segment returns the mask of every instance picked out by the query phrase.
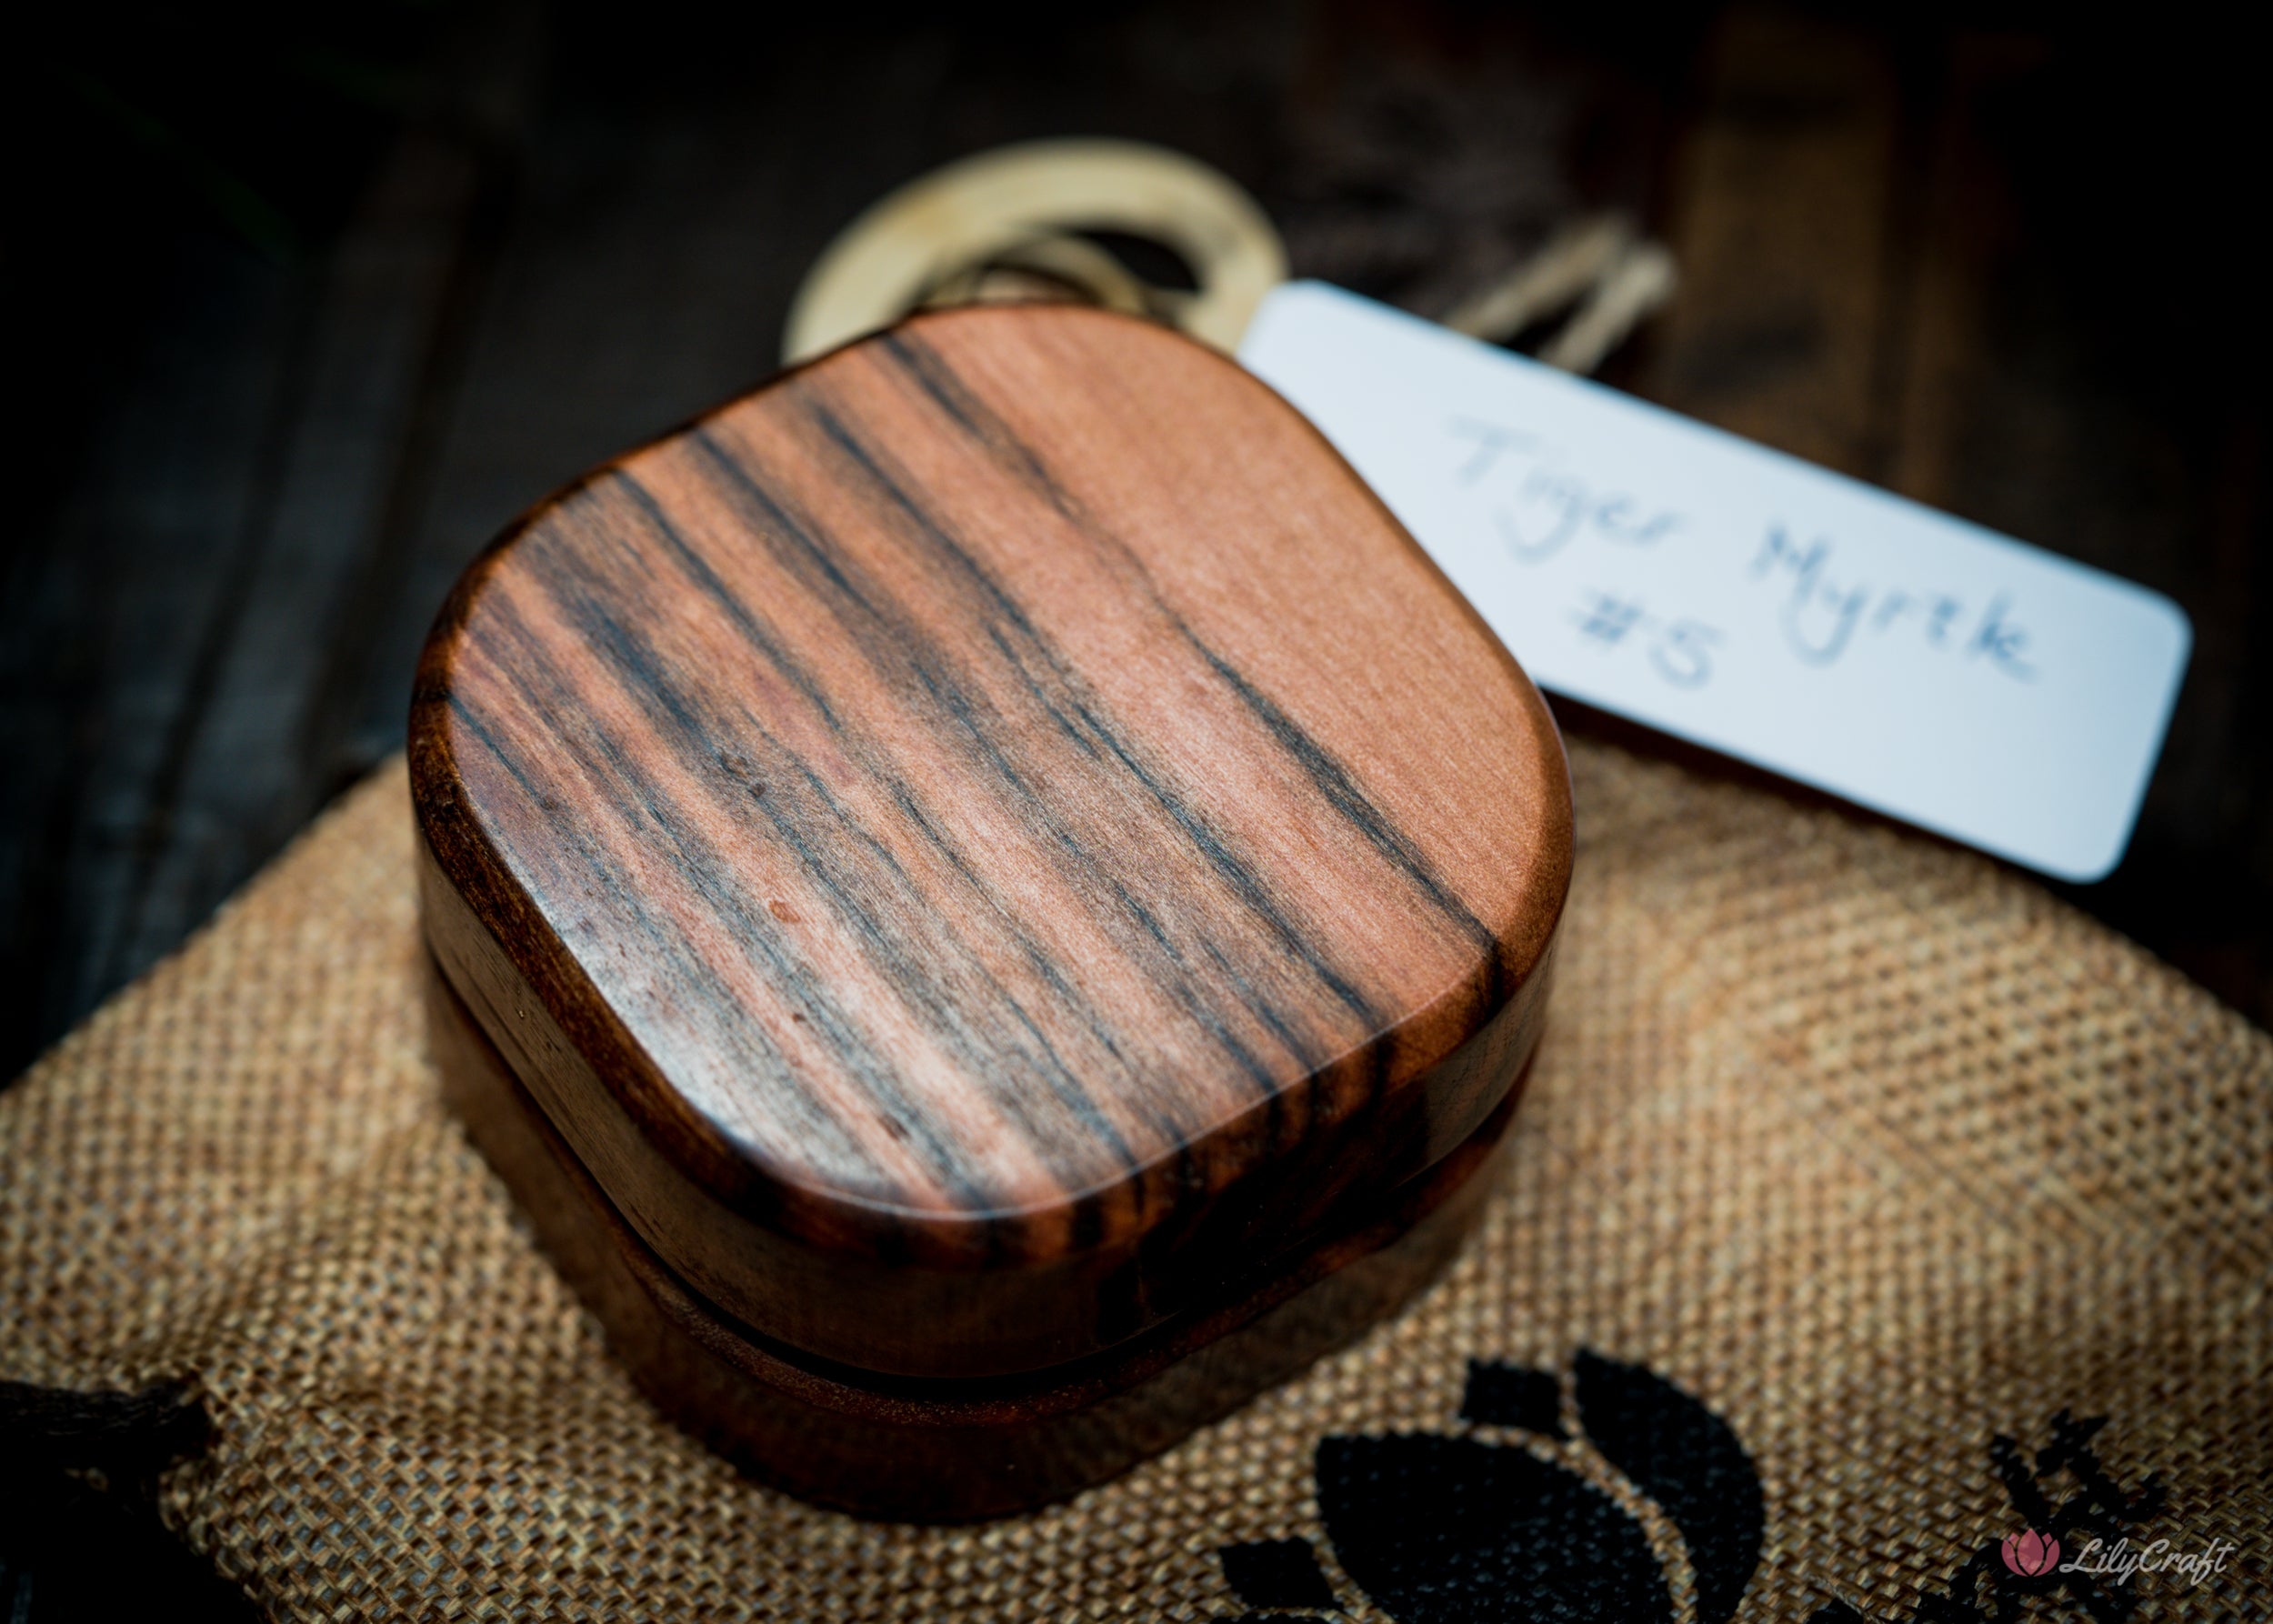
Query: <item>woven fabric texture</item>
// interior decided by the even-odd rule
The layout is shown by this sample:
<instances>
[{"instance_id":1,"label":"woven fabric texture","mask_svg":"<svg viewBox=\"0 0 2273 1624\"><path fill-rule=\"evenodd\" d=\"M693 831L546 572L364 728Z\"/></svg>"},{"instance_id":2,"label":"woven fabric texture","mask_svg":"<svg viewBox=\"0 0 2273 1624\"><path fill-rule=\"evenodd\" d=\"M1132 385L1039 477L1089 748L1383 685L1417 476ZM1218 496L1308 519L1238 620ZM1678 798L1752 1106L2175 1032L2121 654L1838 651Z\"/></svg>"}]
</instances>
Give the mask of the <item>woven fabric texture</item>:
<instances>
[{"instance_id":1,"label":"woven fabric texture","mask_svg":"<svg viewBox=\"0 0 2273 1624\"><path fill-rule=\"evenodd\" d=\"M948 1529L862 1523L755 1487L660 1420L632 1387L440 1102L424 1041L409 812L399 763L329 813L182 951L104 1007L0 1099L0 1376L52 1386L122 1388L186 1377L215 1419L213 1446L167 1477L163 1511L179 1535L276 1618L1207 1619L1302 1604L1353 1619L1792 1619L2273 1617L2273 1041L2148 955L1988 861L1843 814L1574 738L1581 847L1551 1019L1498 1195L1457 1261L1399 1318L1120 1479L1034 1516ZM2076 1555L2168 1544L2146 1571L2028 1575L1999 1541L2038 1524Z\"/></svg>"}]
</instances>

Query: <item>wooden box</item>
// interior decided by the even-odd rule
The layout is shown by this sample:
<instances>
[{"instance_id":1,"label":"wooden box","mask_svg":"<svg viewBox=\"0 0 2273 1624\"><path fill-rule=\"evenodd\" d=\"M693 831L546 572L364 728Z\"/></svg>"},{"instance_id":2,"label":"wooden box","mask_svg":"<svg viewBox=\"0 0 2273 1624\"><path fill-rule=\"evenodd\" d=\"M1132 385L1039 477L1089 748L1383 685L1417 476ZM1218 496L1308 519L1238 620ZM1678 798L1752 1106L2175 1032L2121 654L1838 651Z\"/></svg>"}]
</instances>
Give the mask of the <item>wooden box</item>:
<instances>
[{"instance_id":1,"label":"wooden box","mask_svg":"<svg viewBox=\"0 0 2273 1624\"><path fill-rule=\"evenodd\" d=\"M879 1516L996 1515L1066 1494L1156 1451L1396 1308L1457 1240L1538 1034L1572 851L1567 774L1550 715L1507 652L1348 467L1297 414L1228 359L1158 327L1083 308L1026 305L929 314L815 362L585 478L526 517L467 572L436 625L414 695L411 744L437 1041L453 1102L650 1394L755 1472L805 1496Z\"/></svg>"}]
</instances>

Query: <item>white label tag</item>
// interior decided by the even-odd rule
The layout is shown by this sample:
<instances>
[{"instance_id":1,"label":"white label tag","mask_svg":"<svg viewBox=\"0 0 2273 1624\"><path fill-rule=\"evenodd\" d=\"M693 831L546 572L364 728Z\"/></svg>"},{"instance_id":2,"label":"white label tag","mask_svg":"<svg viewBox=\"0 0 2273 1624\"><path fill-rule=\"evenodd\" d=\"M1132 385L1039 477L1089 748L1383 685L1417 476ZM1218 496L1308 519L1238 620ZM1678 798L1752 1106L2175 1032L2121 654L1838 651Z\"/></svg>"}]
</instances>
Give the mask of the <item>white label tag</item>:
<instances>
[{"instance_id":1,"label":"white label tag","mask_svg":"<svg viewBox=\"0 0 2273 1624\"><path fill-rule=\"evenodd\" d=\"M1307 415L1367 479L1542 686L1715 748L2046 873L2088 882L2113 868L2128 840L2182 678L2192 636L2185 614L2163 596L1322 284L1296 282L1269 294L1242 342L1239 358Z\"/></svg>"}]
</instances>

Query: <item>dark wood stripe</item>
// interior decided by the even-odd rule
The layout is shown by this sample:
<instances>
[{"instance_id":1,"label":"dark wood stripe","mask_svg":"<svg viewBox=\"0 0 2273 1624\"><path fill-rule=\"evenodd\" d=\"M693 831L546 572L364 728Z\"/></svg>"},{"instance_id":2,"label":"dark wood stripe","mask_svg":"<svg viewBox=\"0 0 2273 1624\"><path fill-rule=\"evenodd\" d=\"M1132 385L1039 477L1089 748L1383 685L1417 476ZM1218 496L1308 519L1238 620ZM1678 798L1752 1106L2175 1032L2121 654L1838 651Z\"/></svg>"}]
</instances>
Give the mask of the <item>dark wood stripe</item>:
<instances>
[{"instance_id":1,"label":"dark wood stripe","mask_svg":"<svg viewBox=\"0 0 2273 1624\"><path fill-rule=\"evenodd\" d=\"M861 576L813 520L794 515L769 495L754 469L763 466L746 446L729 454L699 430L692 438L724 486L746 506L755 534L789 539L784 561L806 561L834 591L834 611L870 662L886 672L908 677L937 707L944 730L958 731L975 746L974 768L1007 785L1019 810L1039 835L1057 840L1077 868L1093 869L1104 854L1081 847L1047 817L1047 798L1030 763L1034 731L997 714L967 685L957 679L954 660L890 607L889 589ZM1006 660L1056 725L1094 761L1117 766L1175 824L1288 952L1305 964L1362 1022L1379 1018L1331 967L1319 962L1299 932L1277 912L1261 884L1137 758L1133 747L1087 702L1076 696L1063 663L1043 644L1006 595L974 566L954 539L920 523L920 511L836 422L826 421L823 431L886 496L897 514L917 516L916 533L956 566L1021 632L1033 652L1032 663L1007 653ZM1199 984L1185 978L1187 1007L1214 1031L1223 1029ZM1059 692L1049 696L1034 679L1032 664L1039 663ZM1312 1058L1297 1045L1289 1053L1307 1068ZM1260 1071L1257 1084L1268 1096L1270 1073ZM1157 925L1147 922L1145 934L1157 937Z\"/></svg>"},{"instance_id":2,"label":"dark wood stripe","mask_svg":"<svg viewBox=\"0 0 2273 1624\"><path fill-rule=\"evenodd\" d=\"M827 894L836 920L853 928L897 988L920 995L931 980L896 928L843 882L844 875L880 867L896 885L903 916L925 902L888 849L854 817L811 767L789 756L747 710L690 709L651 646L612 617L599 598L599 586L571 565L545 582L596 646L607 650L631 694L686 760L715 759L715 740L725 736L761 740L804 785L821 817L799 818L795 795L757 798L756 808ZM1125 1171L1134 1171L1136 1158L1044 1039L1040 1055L1002 1042L1000 1030L974 1032L992 1002L1039 1041L1039 1030L1013 997L985 971L941 916L943 928L925 934L978 984L981 997L956 1002L936 995L925 999L925 1012L954 1040L963 1064L976 1071L1009 1067L994 1096L1042 1154L1092 1136L1111 1147ZM861 1084L920 1144L932 1168L966 1208L985 1208L992 1193L968 1180L952 1147L903 1093L896 1073L856 1017L831 999L828 985L780 948L764 902L733 883L734 866L726 852L681 836L674 837L688 874L704 881L710 899L766 960L768 972L791 987ZM1073 1116L1072 1124L1035 1116L1026 1084L1039 1081ZM746 797L722 789L712 774L715 808L742 816ZM666 803L665 829L685 828L696 822ZM562 589L573 575L584 589L570 596ZM793 1073L782 1067L784 1087L797 1088ZM847 842L863 849L857 856L841 850ZM736 624L755 625L745 609Z\"/></svg>"},{"instance_id":3,"label":"dark wood stripe","mask_svg":"<svg viewBox=\"0 0 2273 1624\"><path fill-rule=\"evenodd\" d=\"M1165 775L1139 759L1141 748L1128 734L1097 713L1096 707L1074 696L1066 661L1039 635L1016 604L955 537L884 468L885 454L862 443L826 405L807 402L806 412L861 476L875 486L914 532L938 550L960 575L976 586L1071 703L1099 758L1117 764L1172 819L1194 849L1228 884L1243 904L1361 1020L1378 1021L1379 1014L1282 912L1253 867L1204 826L1187 801L1167 786ZM1013 655L1013 663L1035 687L1028 664ZM1063 715L1056 704L1046 700L1054 717ZM1000 627L987 628L998 639Z\"/></svg>"},{"instance_id":4,"label":"dark wood stripe","mask_svg":"<svg viewBox=\"0 0 2273 1624\"><path fill-rule=\"evenodd\" d=\"M610 861L605 830L586 821L594 813L610 817L634 837L664 840L680 854L688 877L699 883L716 871L716 854L690 850L691 836L655 812L653 789L640 787L635 792L577 803L591 809L585 816L558 817L555 837L594 872L605 872ZM559 695L572 690L554 666L544 643L527 633L508 604L497 604L488 635L498 641L525 677L524 697L534 699L542 687ZM656 917L638 891L627 890L622 897L623 925L646 952L673 966L679 977L694 984L707 976L707 967L691 955L682 934ZM559 800L532 779L526 767L500 746L483 719L453 697L453 713L468 737L543 809L556 810ZM850 1158L866 1158L866 1141L814 1101L814 1108L798 1122L802 1130L828 1134L832 1149ZM618 752L606 739L577 736L565 717L561 744L566 752L589 751L609 764L614 780L626 782L626 768ZM765 1045L763 1031L745 1027L712 1037L711 1041ZM778 959L768 967L795 987L799 967ZM771 1068L781 1058L767 1047L756 1058Z\"/></svg>"},{"instance_id":5,"label":"dark wood stripe","mask_svg":"<svg viewBox=\"0 0 2273 1624\"><path fill-rule=\"evenodd\" d=\"M1160 601L1157 590L1151 596L1159 613L1268 728L1274 739L1304 767L1331 807L1406 873L1433 905L1461 923L1481 946L1494 943L1493 934L1444 883L1420 847L1395 827L1364 792L1347 768L1194 632L1182 617ZM1026 480L1096 545L1111 548L1139 567L1139 576L1151 585L1133 550L1067 495L1034 448L1018 439L979 398L962 387L927 344L910 332L884 335L881 345L949 420Z\"/></svg>"},{"instance_id":6,"label":"dark wood stripe","mask_svg":"<svg viewBox=\"0 0 2273 1624\"><path fill-rule=\"evenodd\" d=\"M906 1114L910 1103L897 1092L897 1076L828 997L826 985L782 947L776 934L765 924L765 904L732 883L733 867L722 850L696 833L700 823L660 787L632 777L612 740L586 737L563 740L599 752L615 779L633 787L592 809L613 817L628 837L662 841L676 855L678 870L735 930L737 938L822 1026L836 1050L885 1109ZM612 618L591 590L570 592L571 569L551 573L543 584L595 648L605 652L625 691L642 705L661 736L676 740L684 759L718 734L690 712L660 671L653 650ZM710 1036L713 1042L757 1039L756 1064L784 1078L795 1097L816 1107L798 1121L808 1129L827 1123L844 1136L833 1148L866 1158L861 1142L794 1083L794 1072L756 1028L738 1025ZM639 947L675 963L690 982L707 977L709 967L687 958L679 935L640 909ZM536 640L524 637L517 661L530 680L525 695L534 703L546 692L573 693L572 684L545 658ZM968 1201L981 1193L961 1183L955 1149L919 1118L913 1128L933 1170ZM803 857L814 856L794 826L772 813L776 827Z\"/></svg>"}]
</instances>

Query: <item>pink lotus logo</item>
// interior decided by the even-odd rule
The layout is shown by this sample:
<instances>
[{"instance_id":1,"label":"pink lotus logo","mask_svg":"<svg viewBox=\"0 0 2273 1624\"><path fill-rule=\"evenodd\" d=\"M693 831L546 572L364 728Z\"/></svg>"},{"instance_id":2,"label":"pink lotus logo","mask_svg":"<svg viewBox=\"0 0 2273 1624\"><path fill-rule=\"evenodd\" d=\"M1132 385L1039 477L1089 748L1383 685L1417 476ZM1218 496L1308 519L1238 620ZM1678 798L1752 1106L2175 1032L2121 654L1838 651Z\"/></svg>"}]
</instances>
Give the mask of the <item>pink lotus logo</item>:
<instances>
[{"instance_id":1,"label":"pink lotus logo","mask_svg":"<svg viewBox=\"0 0 2273 1624\"><path fill-rule=\"evenodd\" d=\"M2014 1574L2026 1578L2038 1577L2053 1570L2059 1559L2060 1547L2056 1539L2030 1529L2006 1536L2000 1545L2004 1563Z\"/></svg>"}]
</instances>

